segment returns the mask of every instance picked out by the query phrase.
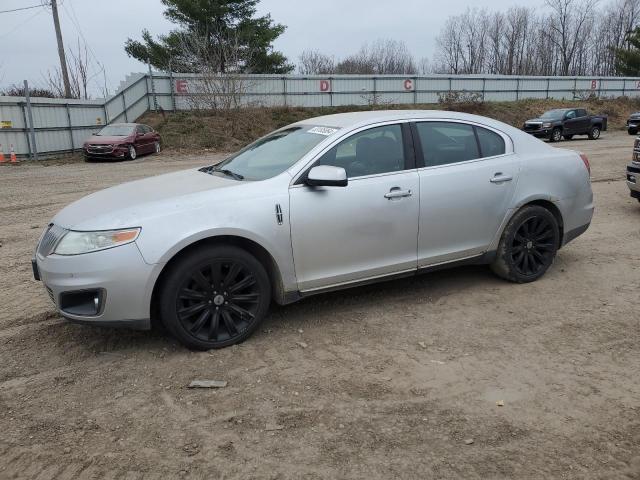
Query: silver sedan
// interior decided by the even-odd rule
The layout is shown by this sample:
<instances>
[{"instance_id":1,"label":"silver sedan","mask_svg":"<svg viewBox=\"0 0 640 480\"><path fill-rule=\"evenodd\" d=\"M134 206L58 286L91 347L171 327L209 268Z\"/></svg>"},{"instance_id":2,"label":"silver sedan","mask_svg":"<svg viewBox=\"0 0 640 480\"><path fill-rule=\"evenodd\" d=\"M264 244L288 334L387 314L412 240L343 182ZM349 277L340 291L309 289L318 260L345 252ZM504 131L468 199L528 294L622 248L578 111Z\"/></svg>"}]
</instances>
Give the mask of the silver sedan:
<instances>
[{"instance_id":1,"label":"silver sedan","mask_svg":"<svg viewBox=\"0 0 640 480\"><path fill-rule=\"evenodd\" d=\"M41 280L62 316L72 321L96 325L150 328L152 319L159 319L176 338L192 349L208 349L228 346L249 338L266 315L271 302L284 305L315 294L464 263L488 264L498 276L518 284L537 280L550 268L559 249L586 231L594 214L588 159L579 153L556 149L506 124L479 116L439 111L374 111L325 116L290 125L260 139L218 164L128 183L89 195L60 211L42 235L33 261L34 275Z\"/></svg>"}]
</instances>

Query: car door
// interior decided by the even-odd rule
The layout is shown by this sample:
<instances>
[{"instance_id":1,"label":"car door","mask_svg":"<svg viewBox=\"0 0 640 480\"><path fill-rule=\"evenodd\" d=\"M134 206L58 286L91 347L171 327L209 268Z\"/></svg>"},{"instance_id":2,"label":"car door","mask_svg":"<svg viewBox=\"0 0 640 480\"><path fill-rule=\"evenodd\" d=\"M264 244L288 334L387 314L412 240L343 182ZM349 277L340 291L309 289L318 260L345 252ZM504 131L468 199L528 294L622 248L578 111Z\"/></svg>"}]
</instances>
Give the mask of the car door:
<instances>
[{"instance_id":1,"label":"car door","mask_svg":"<svg viewBox=\"0 0 640 480\"><path fill-rule=\"evenodd\" d=\"M583 109L576 109L576 122L577 134L584 134L588 133L591 125L591 120L587 113L587 111Z\"/></svg>"},{"instance_id":2,"label":"car door","mask_svg":"<svg viewBox=\"0 0 640 480\"><path fill-rule=\"evenodd\" d=\"M136 133L134 142L137 153L140 154L147 153L148 143L147 145L147 140L145 137L145 128L141 125L136 125Z\"/></svg>"},{"instance_id":3,"label":"car door","mask_svg":"<svg viewBox=\"0 0 640 480\"><path fill-rule=\"evenodd\" d=\"M580 120L577 116L576 110L568 110L565 114L563 125L564 134L571 135L580 133Z\"/></svg>"},{"instance_id":4,"label":"car door","mask_svg":"<svg viewBox=\"0 0 640 480\"><path fill-rule=\"evenodd\" d=\"M292 245L297 279L300 291L310 291L393 274L415 271L417 263L417 240L419 205L419 185L408 124L387 124L358 131L327 150L312 166L331 165L345 168L349 184L345 187L308 187L303 178L290 188L290 214Z\"/></svg>"},{"instance_id":5,"label":"car door","mask_svg":"<svg viewBox=\"0 0 640 480\"><path fill-rule=\"evenodd\" d=\"M486 252L494 239L510 208L520 168L518 157L513 154L511 139L504 134L493 129L461 122L441 121L429 121L414 124L413 129L418 158L420 185L420 207L418 253L418 267L424 267L474 257Z\"/></svg>"}]
</instances>

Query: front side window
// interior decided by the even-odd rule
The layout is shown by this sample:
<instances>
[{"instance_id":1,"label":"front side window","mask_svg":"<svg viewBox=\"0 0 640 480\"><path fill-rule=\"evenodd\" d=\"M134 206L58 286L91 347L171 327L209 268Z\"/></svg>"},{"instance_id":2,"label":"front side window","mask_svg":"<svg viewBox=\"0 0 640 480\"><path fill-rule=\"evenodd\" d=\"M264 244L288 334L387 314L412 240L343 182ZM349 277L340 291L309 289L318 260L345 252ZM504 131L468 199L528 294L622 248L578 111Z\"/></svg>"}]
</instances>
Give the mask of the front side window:
<instances>
[{"instance_id":1,"label":"front side window","mask_svg":"<svg viewBox=\"0 0 640 480\"><path fill-rule=\"evenodd\" d=\"M236 154L217 165L214 170L225 170L234 174L238 178L255 181L264 180L279 175L292 166L330 134L337 130L332 128L304 125L289 128L275 132L251 144Z\"/></svg>"},{"instance_id":2,"label":"front side window","mask_svg":"<svg viewBox=\"0 0 640 480\"><path fill-rule=\"evenodd\" d=\"M425 122L416 124L423 153L425 165L427 167L443 165L467 161L480 158L480 154L473 126L459 123L437 122Z\"/></svg>"},{"instance_id":3,"label":"front side window","mask_svg":"<svg viewBox=\"0 0 640 480\"><path fill-rule=\"evenodd\" d=\"M572 119L576 118L576 112L574 111L568 111L566 115L567 120L568 119Z\"/></svg>"},{"instance_id":4,"label":"front side window","mask_svg":"<svg viewBox=\"0 0 640 480\"><path fill-rule=\"evenodd\" d=\"M405 162L401 125L387 125L389 126L376 127L353 135L332 148L320 158L316 165L330 165L344 168L349 178L401 171L405 169Z\"/></svg>"}]
</instances>

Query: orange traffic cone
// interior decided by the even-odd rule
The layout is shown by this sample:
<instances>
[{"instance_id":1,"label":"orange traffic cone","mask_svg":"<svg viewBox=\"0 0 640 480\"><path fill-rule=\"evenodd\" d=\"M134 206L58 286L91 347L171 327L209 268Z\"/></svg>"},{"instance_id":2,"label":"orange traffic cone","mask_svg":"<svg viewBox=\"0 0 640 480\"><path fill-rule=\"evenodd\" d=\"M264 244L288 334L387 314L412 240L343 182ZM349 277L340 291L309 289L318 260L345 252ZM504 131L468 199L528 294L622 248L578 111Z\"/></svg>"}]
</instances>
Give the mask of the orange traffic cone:
<instances>
[{"instance_id":1,"label":"orange traffic cone","mask_svg":"<svg viewBox=\"0 0 640 480\"><path fill-rule=\"evenodd\" d=\"M17 163L17 157L14 151L14 148L12 144L10 146L10 162L13 163Z\"/></svg>"},{"instance_id":2,"label":"orange traffic cone","mask_svg":"<svg viewBox=\"0 0 640 480\"><path fill-rule=\"evenodd\" d=\"M5 158L3 149L1 143L0 145L0 163L5 163Z\"/></svg>"}]
</instances>

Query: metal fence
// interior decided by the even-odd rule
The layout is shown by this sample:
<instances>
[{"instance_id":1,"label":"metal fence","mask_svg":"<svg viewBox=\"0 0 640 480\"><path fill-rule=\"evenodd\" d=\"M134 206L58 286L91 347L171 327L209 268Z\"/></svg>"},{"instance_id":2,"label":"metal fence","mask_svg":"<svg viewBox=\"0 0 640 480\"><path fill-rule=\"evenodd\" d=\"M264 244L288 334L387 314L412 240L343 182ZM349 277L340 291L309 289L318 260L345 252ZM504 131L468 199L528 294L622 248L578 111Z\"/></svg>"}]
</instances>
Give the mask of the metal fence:
<instances>
[{"instance_id":1,"label":"metal fence","mask_svg":"<svg viewBox=\"0 0 640 480\"><path fill-rule=\"evenodd\" d=\"M20 156L50 155L79 150L87 137L102 125L119 122L133 122L148 110L176 111L208 107L206 97L213 95L221 97L232 95L243 105L272 107L276 106L317 107L408 104L434 104L447 92L465 92L485 101L514 101L524 99L582 99L592 95L598 97L640 97L640 78L600 77L456 76L288 76L266 75L220 77L222 88L216 89L217 78L204 79L197 74L131 74L122 84L115 95L106 100L92 101L34 98L30 102L31 116L27 99L20 97L0 97L0 146L6 155L11 147ZM233 83L232 93L226 93L229 83Z\"/></svg>"}]
</instances>

